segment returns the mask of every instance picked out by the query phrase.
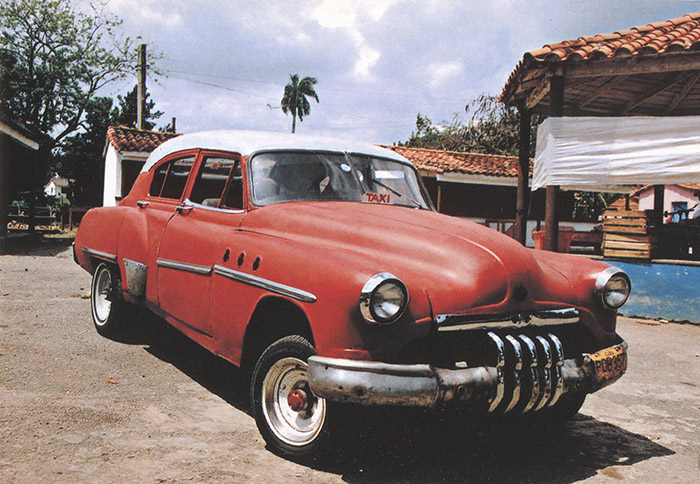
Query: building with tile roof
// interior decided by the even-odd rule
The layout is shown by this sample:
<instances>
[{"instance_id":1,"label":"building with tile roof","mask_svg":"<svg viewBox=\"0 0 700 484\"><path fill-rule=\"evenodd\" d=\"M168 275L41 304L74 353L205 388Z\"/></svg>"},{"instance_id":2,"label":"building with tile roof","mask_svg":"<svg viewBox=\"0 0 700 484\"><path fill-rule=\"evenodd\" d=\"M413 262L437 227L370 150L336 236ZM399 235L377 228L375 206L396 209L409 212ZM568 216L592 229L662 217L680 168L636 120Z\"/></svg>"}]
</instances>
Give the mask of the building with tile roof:
<instances>
[{"instance_id":1,"label":"building with tile roof","mask_svg":"<svg viewBox=\"0 0 700 484\"><path fill-rule=\"evenodd\" d=\"M106 142L104 151L105 163L103 206L115 206L130 190L150 153L162 143L180 134L145 130L122 126L110 126L107 131Z\"/></svg>"},{"instance_id":2,"label":"building with tile roof","mask_svg":"<svg viewBox=\"0 0 700 484\"><path fill-rule=\"evenodd\" d=\"M546 45L539 49L526 52L508 79L500 96L500 101L509 106L517 107L523 120L529 120L532 114L560 117L687 116L700 114L700 13L692 13L681 17L606 34L587 36ZM559 204L559 186L548 186L546 201L545 249L556 251ZM655 188L656 197L651 226L662 226L663 185ZM516 219L516 238L522 242L525 236L524 228L527 218L526 210L519 208ZM519 174L518 207L524 207L529 188L524 174ZM529 136L521 136L520 153L530 153ZM530 126L524 121L521 126Z\"/></svg>"},{"instance_id":3,"label":"building with tile roof","mask_svg":"<svg viewBox=\"0 0 700 484\"><path fill-rule=\"evenodd\" d=\"M408 159L419 170L424 184L438 211L445 214L467 218L503 232L509 233L515 218L517 188L518 158L514 156L466 152L460 152L392 145L384 147L392 150ZM529 208L530 220L527 228L526 245L533 246L532 230L538 227L544 216L544 191L540 190L531 194ZM562 195L562 220L570 221L573 217L574 196L573 191ZM577 222L572 224L579 229L589 230L592 224L583 222Z\"/></svg>"},{"instance_id":4,"label":"building with tile roof","mask_svg":"<svg viewBox=\"0 0 700 484\"><path fill-rule=\"evenodd\" d=\"M607 34L599 34L545 45L541 48L526 52L511 74L500 95L501 101L509 105L523 104L534 112L549 114L549 78L559 71L565 75L567 84L564 101L568 115L584 116L609 115L677 115L698 114L700 110L700 70L700 12L661 22L653 23Z\"/></svg>"},{"instance_id":5,"label":"building with tile roof","mask_svg":"<svg viewBox=\"0 0 700 484\"><path fill-rule=\"evenodd\" d=\"M411 161L419 170L423 176L436 177L445 180L452 180L463 183L482 184L489 184L505 186L517 186L517 170L518 158L514 156L464 152L446 151L434 149L420 148L401 146L383 146L400 154Z\"/></svg>"}]
</instances>

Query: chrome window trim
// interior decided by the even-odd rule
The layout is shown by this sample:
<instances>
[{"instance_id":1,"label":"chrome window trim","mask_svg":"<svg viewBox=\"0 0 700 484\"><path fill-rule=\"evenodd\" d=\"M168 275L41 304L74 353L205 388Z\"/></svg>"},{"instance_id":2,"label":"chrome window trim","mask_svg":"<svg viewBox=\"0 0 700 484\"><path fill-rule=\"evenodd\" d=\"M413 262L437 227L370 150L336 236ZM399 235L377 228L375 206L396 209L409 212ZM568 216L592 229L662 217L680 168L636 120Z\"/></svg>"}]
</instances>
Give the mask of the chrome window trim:
<instances>
[{"instance_id":1,"label":"chrome window trim","mask_svg":"<svg viewBox=\"0 0 700 484\"><path fill-rule=\"evenodd\" d=\"M246 211L242 209L228 209L217 207L213 207L198 203L193 202L188 199L183 200L183 205L190 206L194 208L202 209L217 212L229 214L240 214Z\"/></svg>"},{"instance_id":2,"label":"chrome window trim","mask_svg":"<svg viewBox=\"0 0 700 484\"><path fill-rule=\"evenodd\" d=\"M96 250L83 246L82 250L89 255L106 260L113 262L117 262L117 255L101 251Z\"/></svg>"},{"instance_id":3,"label":"chrome window trim","mask_svg":"<svg viewBox=\"0 0 700 484\"><path fill-rule=\"evenodd\" d=\"M279 283L217 265L213 265L213 269L214 273L228 278L235 281L240 282L256 287L266 289L272 292L299 300L303 302L314 303L317 299L315 295L306 291Z\"/></svg>"},{"instance_id":4,"label":"chrome window trim","mask_svg":"<svg viewBox=\"0 0 700 484\"><path fill-rule=\"evenodd\" d=\"M157 266L160 267L183 271L201 275L210 275L212 271L211 267L187 263L165 259L157 259Z\"/></svg>"},{"instance_id":5,"label":"chrome window trim","mask_svg":"<svg viewBox=\"0 0 700 484\"><path fill-rule=\"evenodd\" d=\"M435 317L439 331L457 331L466 330L499 329L520 328L530 326L543 326L573 324L580 322L580 315L577 308L566 308L517 313L488 315L480 314L474 315L452 314L440 314Z\"/></svg>"}]
</instances>

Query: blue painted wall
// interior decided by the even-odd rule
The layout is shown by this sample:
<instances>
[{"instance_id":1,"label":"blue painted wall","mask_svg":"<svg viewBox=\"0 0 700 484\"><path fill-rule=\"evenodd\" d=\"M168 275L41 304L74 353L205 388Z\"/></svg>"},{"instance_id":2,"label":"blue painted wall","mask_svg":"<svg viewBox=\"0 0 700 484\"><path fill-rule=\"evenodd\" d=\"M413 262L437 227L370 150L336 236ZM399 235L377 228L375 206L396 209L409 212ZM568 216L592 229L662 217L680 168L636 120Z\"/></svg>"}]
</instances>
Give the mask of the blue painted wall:
<instances>
[{"instance_id":1,"label":"blue painted wall","mask_svg":"<svg viewBox=\"0 0 700 484\"><path fill-rule=\"evenodd\" d=\"M688 321L700 324L700 267L696 266L673 265L667 264L643 264L612 261L609 263L620 268L630 276L632 283L632 293L627 303L621 309L620 313L630 317L659 318L677 321Z\"/></svg>"}]
</instances>

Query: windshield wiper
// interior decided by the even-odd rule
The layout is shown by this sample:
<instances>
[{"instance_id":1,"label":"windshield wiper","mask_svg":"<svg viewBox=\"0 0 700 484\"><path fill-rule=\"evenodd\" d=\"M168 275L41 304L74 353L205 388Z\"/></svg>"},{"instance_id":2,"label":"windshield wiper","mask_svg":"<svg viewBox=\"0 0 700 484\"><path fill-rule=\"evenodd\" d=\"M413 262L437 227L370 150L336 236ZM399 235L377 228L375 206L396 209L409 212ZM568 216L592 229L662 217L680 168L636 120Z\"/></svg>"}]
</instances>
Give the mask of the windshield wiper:
<instances>
[{"instance_id":1,"label":"windshield wiper","mask_svg":"<svg viewBox=\"0 0 700 484\"><path fill-rule=\"evenodd\" d=\"M388 190L395 195L402 198L402 194L394 189L375 178L373 178L369 181L380 186Z\"/></svg>"}]
</instances>

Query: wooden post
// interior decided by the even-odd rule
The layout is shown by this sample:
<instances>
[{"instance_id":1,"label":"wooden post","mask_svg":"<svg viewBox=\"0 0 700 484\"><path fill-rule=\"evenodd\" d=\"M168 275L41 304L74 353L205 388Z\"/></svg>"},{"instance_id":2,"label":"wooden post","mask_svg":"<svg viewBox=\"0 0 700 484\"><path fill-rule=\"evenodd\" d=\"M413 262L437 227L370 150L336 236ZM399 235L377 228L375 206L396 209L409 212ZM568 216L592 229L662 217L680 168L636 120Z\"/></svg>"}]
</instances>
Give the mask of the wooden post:
<instances>
[{"instance_id":1,"label":"wooden post","mask_svg":"<svg viewBox=\"0 0 700 484\"><path fill-rule=\"evenodd\" d=\"M176 117L172 117L171 120L171 131L172 133L176 133Z\"/></svg>"},{"instance_id":2,"label":"wooden post","mask_svg":"<svg viewBox=\"0 0 700 484\"><path fill-rule=\"evenodd\" d=\"M436 180L437 188L437 212L441 214L442 196L442 187L440 182Z\"/></svg>"},{"instance_id":3,"label":"wooden post","mask_svg":"<svg viewBox=\"0 0 700 484\"><path fill-rule=\"evenodd\" d=\"M147 67L146 60L146 44L140 44L138 48L138 73L137 96L137 129L143 129L145 112L146 92L146 71Z\"/></svg>"},{"instance_id":4,"label":"wooden post","mask_svg":"<svg viewBox=\"0 0 700 484\"><path fill-rule=\"evenodd\" d=\"M558 186L546 186L546 193L545 220L545 235L544 246L545 250L556 252L558 251L558 224L557 203L559 188ZM550 79L550 98L549 113L550 117L561 117L564 113L564 78L561 76L552 76Z\"/></svg>"},{"instance_id":5,"label":"wooden post","mask_svg":"<svg viewBox=\"0 0 700 484\"><path fill-rule=\"evenodd\" d=\"M664 201L664 197L665 185L654 185L654 203L652 224L657 232L657 234L663 224Z\"/></svg>"},{"instance_id":6,"label":"wooden post","mask_svg":"<svg viewBox=\"0 0 700 484\"><path fill-rule=\"evenodd\" d=\"M514 232L514 237L524 246L526 242L529 198L530 145L530 127L531 113L521 106L518 108L519 116L519 151L518 174L516 213Z\"/></svg>"},{"instance_id":7,"label":"wooden post","mask_svg":"<svg viewBox=\"0 0 700 484\"><path fill-rule=\"evenodd\" d=\"M7 227L9 219L8 214L8 206L11 201L9 198L9 187L8 178L10 158L8 152L10 144L9 136L4 133L0 133L0 254L4 254L7 247Z\"/></svg>"}]
</instances>

